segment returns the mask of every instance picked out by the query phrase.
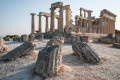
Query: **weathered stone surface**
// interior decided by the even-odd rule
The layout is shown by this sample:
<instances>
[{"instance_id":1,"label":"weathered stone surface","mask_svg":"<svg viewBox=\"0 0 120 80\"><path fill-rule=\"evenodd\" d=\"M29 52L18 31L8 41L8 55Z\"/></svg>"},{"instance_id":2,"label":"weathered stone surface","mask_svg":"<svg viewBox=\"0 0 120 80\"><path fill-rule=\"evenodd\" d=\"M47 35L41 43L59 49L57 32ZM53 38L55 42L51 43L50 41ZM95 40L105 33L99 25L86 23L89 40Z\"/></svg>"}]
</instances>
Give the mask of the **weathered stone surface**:
<instances>
[{"instance_id":1,"label":"weathered stone surface","mask_svg":"<svg viewBox=\"0 0 120 80\"><path fill-rule=\"evenodd\" d=\"M0 43L0 53L8 52L9 50L8 46L2 43L1 45Z\"/></svg>"},{"instance_id":2,"label":"weathered stone surface","mask_svg":"<svg viewBox=\"0 0 120 80\"><path fill-rule=\"evenodd\" d=\"M34 41L35 39L35 34L30 34L29 37L29 41Z\"/></svg>"},{"instance_id":3,"label":"weathered stone surface","mask_svg":"<svg viewBox=\"0 0 120 80\"><path fill-rule=\"evenodd\" d=\"M88 42L88 36L80 36L76 35L72 35L70 36L65 38L65 43L69 44L73 44L75 41L79 41Z\"/></svg>"},{"instance_id":4,"label":"weathered stone surface","mask_svg":"<svg viewBox=\"0 0 120 80\"><path fill-rule=\"evenodd\" d=\"M46 46L49 47L57 44L62 47L64 42L64 37L56 36L54 36L47 44Z\"/></svg>"},{"instance_id":5,"label":"weathered stone surface","mask_svg":"<svg viewBox=\"0 0 120 80\"><path fill-rule=\"evenodd\" d=\"M14 37L13 40L14 41L20 41L22 40L18 37Z\"/></svg>"},{"instance_id":6,"label":"weathered stone surface","mask_svg":"<svg viewBox=\"0 0 120 80\"><path fill-rule=\"evenodd\" d=\"M10 38L5 37L4 40L6 41L10 41Z\"/></svg>"},{"instance_id":7,"label":"weathered stone surface","mask_svg":"<svg viewBox=\"0 0 120 80\"><path fill-rule=\"evenodd\" d=\"M40 50L39 52L36 64L35 68L35 72L38 74L42 75L43 77L47 77L52 76L52 75L57 73L58 72L62 61L61 48L59 45L52 45L54 46L44 48L41 52Z\"/></svg>"},{"instance_id":8,"label":"weathered stone surface","mask_svg":"<svg viewBox=\"0 0 120 80\"><path fill-rule=\"evenodd\" d=\"M118 43L120 42L120 40L119 35L116 34L115 38L115 42Z\"/></svg>"},{"instance_id":9,"label":"weathered stone surface","mask_svg":"<svg viewBox=\"0 0 120 80\"><path fill-rule=\"evenodd\" d=\"M11 51L1 57L1 60L10 60L15 59L22 56L32 53L34 49L34 45L30 42L26 42L24 43Z\"/></svg>"},{"instance_id":10,"label":"weathered stone surface","mask_svg":"<svg viewBox=\"0 0 120 80\"><path fill-rule=\"evenodd\" d=\"M106 37L102 37L104 38L100 38L99 41L100 42L106 44L113 44L114 43L114 39Z\"/></svg>"},{"instance_id":11,"label":"weathered stone surface","mask_svg":"<svg viewBox=\"0 0 120 80\"><path fill-rule=\"evenodd\" d=\"M4 39L0 38L0 44L3 44L3 40Z\"/></svg>"},{"instance_id":12,"label":"weathered stone surface","mask_svg":"<svg viewBox=\"0 0 120 80\"><path fill-rule=\"evenodd\" d=\"M21 41L25 42L28 41L28 35L22 35L21 37Z\"/></svg>"},{"instance_id":13,"label":"weathered stone surface","mask_svg":"<svg viewBox=\"0 0 120 80\"><path fill-rule=\"evenodd\" d=\"M73 45L72 43L72 47L74 54L77 54L81 60L86 62L95 64L96 63L100 62L100 58L99 58L97 53L89 46L85 43L80 41L75 41Z\"/></svg>"},{"instance_id":14,"label":"weathered stone surface","mask_svg":"<svg viewBox=\"0 0 120 80\"><path fill-rule=\"evenodd\" d=\"M120 43L113 43L113 46L120 49Z\"/></svg>"}]
</instances>

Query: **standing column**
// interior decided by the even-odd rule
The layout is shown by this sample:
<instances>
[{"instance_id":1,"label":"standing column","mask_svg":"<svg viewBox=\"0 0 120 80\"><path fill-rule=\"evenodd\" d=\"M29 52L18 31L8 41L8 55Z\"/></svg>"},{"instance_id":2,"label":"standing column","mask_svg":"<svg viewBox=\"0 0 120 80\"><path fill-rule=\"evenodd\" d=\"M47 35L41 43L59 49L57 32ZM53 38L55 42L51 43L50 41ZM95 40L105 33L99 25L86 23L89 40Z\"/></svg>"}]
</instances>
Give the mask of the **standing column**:
<instances>
[{"instance_id":1,"label":"standing column","mask_svg":"<svg viewBox=\"0 0 120 80\"><path fill-rule=\"evenodd\" d=\"M111 22L111 18L110 20L110 24L109 22L110 25L109 30L110 35L111 33L111 26L112 28Z\"/></svg>"},{"instance_id":2,"label":"standing column","mask_svg":"<svg viewBox=\"0 0 120 80\"><path fill-rule=\"evenodd\" d=\"M59 21L58 32L64 32L63 25L63 8L64 7L60 6L59 19Z\"/></svg>"},{"instance_id":3,"label":"standing column","mask_svg":"<svg viewBox=\"0 0 120 80\"><path fill-rule=\"evenodd\" d=\"M115 21L113 21L113 34L115 34Z\"/></svg>"},{"instance_id":4,"label":"standing column","mask_svg":"<svg viewBox=\"0 0 120 80\"><path fill-rule=\"evenodd\" d=\"M58 30L59 22L59 18L55 18L57 19L57 28Z\"/></svg>"},{"instance_id":5,"label":"standing column","mask_svg":"<svg viewBox=\"0 0 120 80\"><path fill-rule=\"evenodd\" d=\"M92 28L91 15L92 11L88 11L88 33L91 33L92 32Z\"/></svg>"},{"instance_id":6,"label":"standing column","mask_svg":"<svg viewBox=\"0 0 120 80\"><path fill-rule=\"evenodd\" d=\"M100 33L103 33L103 29L104 23L104 18L102 16L100 19Z\"/></svg>"},{"instance_id":7,"label":"standing column","mask_svg":"<svg viewBox=\"0 0 120 80\"><path fill-rule=\"evenodd\" d=\"M38 16L39 16L39 22L38 33L41 33L42 31L42 22L41 18L42 16L40 14L40 12Z\"/></svg>"},{"instance_id":8,"label":"standing column","mask_svg":"<svg viewBox=\"0 0 120 80\"><path fill-rule=\"evenodd\" d=\"M107 33L106 32L106 18L104 18L104 27L103 34Z\"/></svg>"},{"instance_id":9,"label":"standing column","mask_svg":"<svg viewBox=\"0 0 120 80\"><path fill-rule=\"evenodd\" d=\"M110 28L109 30L110 24L110 19L108 19L108 20L107 24L108 22L107 30L107 34L111 33L110 32Z\"/></svg>"},{"instance_id":10,"label":"standing column","mask_svg":"<svg viewBox=\"0 0 120 80\"><path fill-rule=\"evenodd\" d=\"M65 32L68 32L69 26L69 21L70 17L69 19L70 15L70 7L71 6L67 5L66 10L66 21Z\"/></svg>"},{"instance_id":11,"label":"standing column","mask_svg":"<svg viewBox=\"0 0 120 80\"><path fill-rule=\"evenodd\" d=\"M78 17L76 15L75 20L75 26L78 26Z\"/></svg>"},{"instance_id":12,"label":"standing column","mask_svg":"<svg viewBox=\"0 0 120 80\"><path fill-rule=\"evenodd\" d=\"M50 31L53 32L55 31L55 15L54 10L56 9L52 8L50 9L51 11L51 20Z\"/></svg>"},{"instance_id":13,"label":"standing column","mask_svg":"<svg viewBox=\"0 0 120 80\"><path fill-rule=\"evenodd\" d=\"M34 20L35 17L33 16L37 15L35 13L31 13L32 17L31 24L31 33L35 33L35 18Z\"/></svg>"},{"instance_id":14,"label":"standing column","mask_svg":"<svg viewBox=\"0 0 120 80\"><path fill-rule=\"evenodd\" d=\"M82 9L80 7L80 16L82 16Z\"/></svg>"},{"instance_id":15,"label":"standing column","mask_svg":"<svg viewBox=\"0 0 120 80\"><path fill-rule=\"evenodd\" d=\"M49 28L48 30L48 18L50 17L46 16L45 15L46 19L46 25L45 32L48 32Z\"/></svg>"},{"instance_id":16,"label":"standing column","mask_svg":"<svg viewBox=\"0 0 120 80\"><path fill-rule=\"evenodd\" d=\"M80 21L79 25L80 23L79 27L79 31L80 33L80 28L82 28L82 19L79 19Z\"/></svg>"},{"instance_id":17,"label":"standing column","mask_svg":"<svg viewBox=\"0 0 120 80\"><path fill-rule=\"evenodd\" d=\"M84 17L86 17L86 11L84 9Z\"/></svg>"},{"instance_id":18,"label":"standing column","mask_svg":"<svg viewBox=\"0 0 120 80\"><path fill-rule=\"evenodd\" d=\"M106 32L105 32L107 35L108 31L108 18L106 18Z\"/></svg>"}]
</instances>

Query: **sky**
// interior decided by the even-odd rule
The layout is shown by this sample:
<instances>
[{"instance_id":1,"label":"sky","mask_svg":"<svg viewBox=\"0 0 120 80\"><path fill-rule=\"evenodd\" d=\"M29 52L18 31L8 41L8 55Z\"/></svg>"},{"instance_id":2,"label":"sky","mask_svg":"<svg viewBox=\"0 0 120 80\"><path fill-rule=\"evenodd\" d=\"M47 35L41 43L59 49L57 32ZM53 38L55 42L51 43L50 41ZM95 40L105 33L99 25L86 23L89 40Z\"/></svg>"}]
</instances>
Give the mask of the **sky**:
<instances>
[{"instance_id":1,"label":"sky","mask_svg":"<svg viewBox=\"0 0 120 80\"><path fill-rule=\"evenodd\" d=\"M51 4L60 1L58 2L63 2L64 5L70 5L70 7L72 11L72 18L74 22L74 19L75 15L80 15L80 10L79 12L80 7L87 8L85 9L91 10L93 11L92 16L96 16L94 17L99 18L100 12L101 10L106 9L107 9L117 15L116 20L116 24L115 28L119 30L120 30L120 0L0 0L0 36L11 35L18 34L16 35L29 34L31 31L31 17L30 13L36 13L35 20L35 30L38 30L38 19L39 21L37 14L38 16L39 12L46 12L50 13L50 10ZM42 17L42 27L43 33L45 30L45 17ZM55 10L56 14L58 14L58 10L59 9ZM50 24L50 20L49 18L49 22ZM57 21L56 24L54 25L57 25ZM65 15L65 12L64 13Z\"/></svg>"}]
</instances>

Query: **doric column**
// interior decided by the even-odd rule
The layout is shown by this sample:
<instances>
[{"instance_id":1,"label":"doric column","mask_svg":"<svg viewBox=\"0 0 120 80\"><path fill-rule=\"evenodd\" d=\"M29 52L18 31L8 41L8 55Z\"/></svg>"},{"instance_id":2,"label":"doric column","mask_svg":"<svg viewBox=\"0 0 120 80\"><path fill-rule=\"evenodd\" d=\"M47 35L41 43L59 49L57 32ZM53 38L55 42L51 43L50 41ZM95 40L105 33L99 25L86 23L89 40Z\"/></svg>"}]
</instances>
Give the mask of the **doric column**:
<instances>
[{"instance_id":1,"label":"doric column","mask_svg":"<svg viewBox=\"0 0 120 80\"><path fill-rule=\"evenodd\" d=\"M50 17L46 16L45 15L46 19L46 25L45 32L48 32L49 28L48 30L48 18Z\"/></svg>"},{"instance_id":2,"label":"doric column","mask_svg":"<svg viewBox=\"0 0 120 80\"><path fill-rule=\"evenodd\" d=\"M84 20L80 19L80 27L84 27L82 25L82 21Z\"/></svg>"},{"instance_id":3,"label":"doric column","mask_svg":"<svg viewBox=\"0 0 120 80\"><path fill-rule=\"evenodd\" d=\"M41 17L40 12L38 16L39 16L39 22L38 26L39 24L38 29L38 33L41 33L42 31L42 18L41 20L42 16Z\"/></svg>"},{"instance_id":4,"label":"doric column","mask_svg":"<svg viewBox=\"0 0 120 80\"><path fill-rule=\"evenodd\" d=\"M57 19L57 28L58 30L59 22L59 18L55 18Z\"/></svg>"},{"instance_id":5,"label":"doric column","mask_svg":"<svg viewBox=\"0 0 120 80\"><path fill-rule=\"evenodd\" d=\"M31 33L35 33L35 17L33 16L37 15L35 13L31 13L32 17L31 22Z\"/></svg>"},{"instance_id":6,"label":"doric column","mask_svg":"<svg viewBox=\"0 0 120 80\"><path fill-rule=\"evenodd\" d=\"M84 17L86 17L86 11L84 9Z\"/></svg>"},{"instance_id":7,"label":"doric column","mask_svg":"<svg viewBox=\"0 0 120 80\"><path fill-rule=\"evenodd\" d=\"M111 33L111 29L112 25L111 22L111 18L110 20L110 24L109 22L110 25L109 30L110 35Z\"/></svg>"},{"instance_id":8,"label":"doric column","mask_svg":"<svg viewBox=\"0 0 120 80\"><path fill-rule=\"evenodd\" d=\"M115 34L115 21L113 21L113 34Z\"/></svg>"},{"instance_id":9,"label":"doric column","mask_svg":"<svg viewBox=\"0 0 120 80\"><path fill-rule=\"evenodd\" d=\"M88 11L88 33L91 33L92 32L92 28L91 15L92 11Z\"/></svg>"},{"instance_id":10,"label":"doric column","mask_svg":"<svg viewBox=\"0 0 120 80\"><path fill-rule=\"evenodd\" d=\"M80 7L80 16L82 16L82 9Z\"/></svg>"},{"instance_id":11,"label":"doric column","mask_svg":"<svg viewBox=\"0 0 120 80\"><path fill-rule=\"evenodd\" d=\"M100 31L101 35L103 32L104 22L104 18L102 16L100 19Z\"/></svg>"},{"instance_id":12,"label":"doric column","mask_svg":"<svg viewBox=\"0 0 120 80\"><path fill-rule=\"evenodd\" d=\"M51 22L50 27L50 31L53 32L55 31L55 15L54 10L56 9L52 8L50 9L51 11Z\"/></svg>"},{"instance_id":13,"label":"doric column","mask_svg":"<svg viewBox=\"0 0 120 80\"><path fill-rule=\"evenodd\" d=\"M103 33L104 35L106 32L106 18L104 16L104 22Z\"/></svg>"},{"instance_id":14,"label":"doric column","mask_svg":"<svg viewBox=\"0 0 120 80\"><path fill-rule=\"evenodd\" d=\"M70 17L69 19L70 15L70 6L68 4L66 7L66 21L65 32L68 32L69 26L69 21Z\"/></svg>"},{"instance_id":15,"label":"doric column","mask_svg":"<svg viewBox=\"0 0 120 80\"><path fill-rule=\"evenodd\" d=\"M109 30L110 26L110 19L108 19L108 20L107 24L108 22L107 30L107 34L111 33L110 32L110 28Z\"/></svg>"},{"instance_id":16,"label":"doric column","mask_svg":"<svg viewBox=\"0 0 120 80\"><path fill-rule=\"evenodd\" d=\"M59 19L59 21L58 32L64 32L63 25L63 8L64 7L60 6Z\"/></svg>"},{"instance_id":17,"label":"doric column","mask_svg":"<svg viewBox=\"0 0 120 80\"><path fill-rule=\"evenodd\" d=\"M109 26L108 19L108 18L106 18L106 34L108 34L108 26L109 28L108 24Z\"/></svg>"},{"instance_id":18,"label":"doric column","mask_svg":"<svg viewBox=\"0 0 120 80\"><path fill-rule=\"evenodd\" d=\"M79 17L75 16L75 26L78 26L78 18Z\"/></svg>"}]
</instances>

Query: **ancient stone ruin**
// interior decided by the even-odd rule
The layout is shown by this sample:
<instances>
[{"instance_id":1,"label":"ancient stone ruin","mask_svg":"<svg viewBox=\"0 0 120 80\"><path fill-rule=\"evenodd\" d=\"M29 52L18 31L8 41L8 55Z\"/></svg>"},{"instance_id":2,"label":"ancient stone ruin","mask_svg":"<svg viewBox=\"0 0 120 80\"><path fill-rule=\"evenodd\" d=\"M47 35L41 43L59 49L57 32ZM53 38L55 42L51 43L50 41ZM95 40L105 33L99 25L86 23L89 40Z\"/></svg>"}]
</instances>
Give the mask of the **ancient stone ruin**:
<instances>
[{"instance_id":1,"label":"ancient stone ruin","mask_svg":"<svg viewBox=\"0 0 120 80\"><path fill-rule=\"evenodd\" d=\"M113 47L119 48L120 50L120 35L118 34L116 34L115 37L115 42L113 43Z\"/></svg>"},{"instance_id":2,"label":"ancient stone ruin","mask_svg":"<svg viewBox=\"0 0 120 80\"><path fill-rule=\"evenodd\" d=\"M95 16L91 16L93 11L92 10L88 10L84 8L80 8L80 15L76 15L75 18L75 26L73 23L72 16L72 12L70 8L70 5L63 5L63 3L61 2L58 2L51 4L50 13L44 12L39 12L38 18L39 16L39 22L38 31L36 31L38 33L35 33L35 16L36 14L35 13L31 13L32 17L31 32L33 34L42 33L42 17L43 15L46 19L46 23L45 28L44 38L49 39L50 39L54 36L61 36L65 37L65 40L69 40L72 36L67 37L68 35L69 34L81 36L84 36L88 38L88 43L89 41L89 40L93 40L94 38L98 39L102 37L106 37L108 34L112 34L115 35L115 27L116 15L108 10L107 9L103 9L100 13L100 17L98 18L93 17ZM56 15L55 11L58 7L59 9L59 15ZM57 29L55 29L55 17L57 20ZM65 12L65 16L66 16L64 20L64 10ZM49 21L48 21L49 19L47 18L50 18L50 24L48 23ZM65 21L65 25L64 23ZM49 28L50 25L50 29Z\"/></svg>"},{"instance_id":3,"label":"ancient stone ruin","mask_svg":"<svg viewBox=\"0 0 120 80\"><path fill-rule=\"evenodd\" d=\"M0 53L8 52L9 50L8 46L3 43L3 39L1 37L0 39Z\"/></svg>"},{"instance_id":4,"label":"ancient stone ruin","mask_svg":"<svg viewBox=\"0 0 120 80\"><path fill-rule=\"evenodd\" d=\"M61 47L63 46L64 41L64 37L56 36L54 36L47 44L46 46L49 47L54 45L58 45L57 44Z\"/></svg>"},{"instance_id":5,"label":"ancient stone ruin","mask_svg":"<svg viewBox=\"0 0 120 80\"><path fill-rule=\"evenodd\" d=\"M58 73L59 70L62 62L61 47L58 45L52 45L54 46L44 48L41 52L40 50L39 52L36 64L35 68L35 72L38 74L43 76L44 77L48 77L53 75L57 73Z\"/></svg>"},{"instance_id":6,"label":"ancient stone ruin","mask_svg":"<svg viewBox=\"0 0 120 80\"><path fill-rule=\"evenodd\" d=\"M26 34L21 36L21 41L25 42L29 41L28 35Z\"/></svg>"},{"instance_id":7,"label":"ancient stone ruin","mask_svg":"<svg viewBox=\"0 0 120 80\"><path fill-rule=\"evenodd\" d=\"M6 60L4 61L8 60L12 60L25 55L31 54L33 52L34 48L35 45L30 42L24 42L23 44L12 50L6 54L1 57L0 60Z\"/></svg>"},{"instance_id":8,"label":"ancient stone ruin","mask_svg":"<svg viewBox=\"0 0 120 80\"><path fill-rule=\"evenodd\" d=\"M78 56L80 59L81 60L85 62L96 64L96 63L100 62L100 57L99 59L98 55L90 46L83 42L79 41L75 41L72 45L72 47L74 54L78 55Z\"/></svg>"}]
</instances>

